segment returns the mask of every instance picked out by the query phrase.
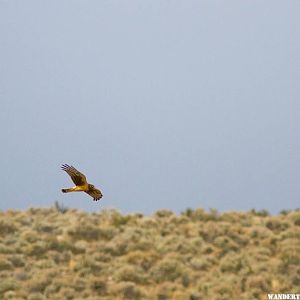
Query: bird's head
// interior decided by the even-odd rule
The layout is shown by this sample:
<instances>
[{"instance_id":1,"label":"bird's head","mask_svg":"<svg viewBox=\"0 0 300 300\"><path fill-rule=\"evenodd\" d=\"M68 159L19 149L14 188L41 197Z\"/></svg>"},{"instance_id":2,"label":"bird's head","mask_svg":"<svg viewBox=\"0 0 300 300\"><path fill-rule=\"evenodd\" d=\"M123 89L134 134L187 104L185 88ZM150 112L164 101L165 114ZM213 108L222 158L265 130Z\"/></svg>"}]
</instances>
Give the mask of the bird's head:
<instances>
[{"instance_id":1,"label":"bird's head","mask_svg":"<svg viewBox=\"0 0 300 300\"><path fill-rule=\"evenodd\" d=\"M93 184L88 184L89 188L95 188Z\"/></svg>"}]
</instances>

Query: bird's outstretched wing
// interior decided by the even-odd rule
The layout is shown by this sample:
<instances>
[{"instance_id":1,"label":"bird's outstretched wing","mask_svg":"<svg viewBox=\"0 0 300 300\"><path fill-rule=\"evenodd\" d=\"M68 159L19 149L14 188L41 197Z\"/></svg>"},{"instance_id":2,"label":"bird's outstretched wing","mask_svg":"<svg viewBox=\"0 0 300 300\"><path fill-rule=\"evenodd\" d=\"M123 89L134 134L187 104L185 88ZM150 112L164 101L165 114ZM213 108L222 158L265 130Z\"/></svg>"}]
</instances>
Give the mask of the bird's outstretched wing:
<instances>
[{"instance_id":1,"label":"bird's outstretched wing","mask_svg":"<svg viewBox=\"0 0 300 300\"><path fill-rule=\"evenodd\" d=\"M85 175L81 173L76 169L72 166L70 166L66 164L65 164L60 168L65 171L66 171L71 178L73 182L77 185L81 186L82 185L86 185L87 183L87 181Z\"/></svg>"},{"instance_id":2,"label":"bird's outstretched wing","mask_svg":"<svg viewBox=\"0 0 300 300\"><path fill-rule=\"evenodd\" d=\"M99 190L94 187L91 188L90 186L88 191L85 192L88 194L92 197L94 201L100 200L102 197L103 196L100 190Z\"/></svg>"}]
</instances>

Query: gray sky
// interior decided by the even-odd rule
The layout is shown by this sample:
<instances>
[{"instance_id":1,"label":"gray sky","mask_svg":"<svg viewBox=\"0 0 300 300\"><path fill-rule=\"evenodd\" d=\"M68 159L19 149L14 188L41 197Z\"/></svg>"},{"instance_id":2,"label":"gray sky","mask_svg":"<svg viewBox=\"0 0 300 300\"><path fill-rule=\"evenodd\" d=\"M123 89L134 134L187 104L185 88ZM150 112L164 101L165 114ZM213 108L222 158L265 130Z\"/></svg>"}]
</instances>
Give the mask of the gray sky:
<instances>
[{"instance_id":1,"label":"gray sky","mask_svg":"<svg viewBox=\"0 0 300 300\"><path fill-rule=\"evenodd\" d=\"M69 207L86 209L90 211L113 207L125 212L140 211L148 214L160 208L169 208L178 213L188 207L216 208L221 211L234 210L267 209L273 213L299 207L300 191L300 143L299 139L300 113L300 1L214 1L148 0L62 1L0 1L0 127L1 141L0 154L1 180L0 209L16 208L21 209L33 206L51 206L56 200ZM71 164L87 175L89 181L103 190L104 198L99 202L93 202L86 193L62 194L60 188L73 186L67 174L60 170L61 163Z\"/></svg>"}]
</instances>

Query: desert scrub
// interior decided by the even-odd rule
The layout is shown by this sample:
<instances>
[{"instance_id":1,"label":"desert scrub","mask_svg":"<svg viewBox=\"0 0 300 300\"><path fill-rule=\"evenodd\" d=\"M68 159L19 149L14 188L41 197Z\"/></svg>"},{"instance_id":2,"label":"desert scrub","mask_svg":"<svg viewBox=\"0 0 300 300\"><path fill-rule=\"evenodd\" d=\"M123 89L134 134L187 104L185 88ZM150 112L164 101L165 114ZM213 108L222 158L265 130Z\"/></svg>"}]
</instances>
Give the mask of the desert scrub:
<instances>
[{"instance_id":1,"label":"desert scrub","mask_svg":"<svg viewBox=\"0 0 300 300\"><path fill-rule=\"evenodd\" d=\"M103 249L104 253L108 254L112 256L121 256L127 254L128 250L128 243L126 243L126 241L121 240L123 241L111 241L106 244Z\"/></svg>"},{"instance_id":2,"label":"desert scrub","mask_svg":"<svg viewBox=\"0 0 300 300\"><path fill-rule=\"evenodd\" d=\"M258 245L263 239L274 236L273 232L264 227L256 225L246 229L245 232L250 238L252 240L252 244L255 240L257 242L254 244Z\"/></svg>"},{"instance_id":3,"label":"desert scrub","mask_svg":"<svg viewBox=\"0 0 300 300\"><path fill-rule=\"evenodd\" d=\"M250 212L252 215L262 217L268 217L270 215L268 211L264 209L260 210L252 209Z\"/></svg>"},{"instance_id":4,"label":"desert scrub","mask_svg":"<svg viewBox=\"0 0 300 300\"><path fill-rule=\"evenodd\" d=\"M174 216L174 213L172 211L165 209L160 209L162 210L158 210L154 215L155 218L167 218L167 219L171 217L172 216Z\"/></svg>"},{"instance_id":5,"label":"desert scrub","mask_svg":"<svg viewBox=\"0 0 300 300\"><path fill-rule=\"evenodd\" d=\"M151 232L156 232L156 230L160 229L160 227L159 225L153 218L149 217L144 217L139 223L139 227L144 229L148 231L148 233L150 228L151 228Z\"/></svg>"},{"instance_id":6,"label":"desert scrub","mask_svg":"<svg viewBox=\"0 0 300 300\"><path fill-rule=\"evenodd\" d=\"M300 265L300 243L298 240L292 239L285 239L280 245L281 249L281 253L280 257L282 260L282 261L286 266L291 265Z\"/></svg>"},{"instance_id":7,"label":"desert scrub","mask_svg":"<svg viewBox=\"0 0 300 300\"><path fill-rule=\"evenodd\" d=\"M209 270L210 266L211 268L213 264L213 262L210 262L212 261L204 257L196 257L191 259L189 264L192 269L196 271L205 271Z\"/></svg>"},{"instance_id":8,"label":"desert scrub","mask_svg":"<svg viewBox=\"0 0 300 300\"><path fill-rule=\"evenodd\" d=\"M6 244L0 243L0 254L10 254L12 251L11 247L8 247Z\"/></svg>"},{"instance_id":9,"label":"desert scrub","mask_svg":"<svg viewBox=\"0 0 300 300\"><path fill-rule=\"evenodd\" d=\"M141 236L136 239L136 241L132 240L129 244L128 250L129 252L134 251L140 250L141 251L146 251L151 249L152 247L153 249L153 241L150 239L146 237L142 237L142 233Z\"/></svg>"},{"instance_id":10,"label":"desert scrub","mask_svg":"<svg viewBox=\"0 0 300 300\"><path fill-rule=\"evenodd\" d=\"M74 254L82 254L86 252L87 247L88 243L87 242L82 240L77 240L79 241L74 241L72 248L71 247L71 252Z\"/></svg>"},{"instance_id":11,"label":"desert scrub","mask_svg":"<svg viewBox=\"0 0 300 300\"><path fill-rule=\"evenodd\" d=\"M127 224L130 220L131 216L129 215L124 215L120 214L117 210L112 210L110 216L110 222L113 226L118 228L123 226Z\"/></svg>"},{"instance_id":12,"label":"desert scrub","mask_svg":"<svg viewBox=\"0 0 300 300\"><path fill-rule=\"evenodd\" d=\"M47 300L47 298L41 293L33 293L29 294L29 295L27 299L30 300Z\"/></svg>"},{"instance_id":13,"label":"desert scrub","mask_svg":"<svg viewBox=\"0 0 300 300\"><path fill-rule=\"evenodd\" d=\"M234 228L231 226L226 234L229 238L231 238L233 242L237 244L239 248L247 246L250 241L250 238L246 235L244 229L238 226L235 228Z\"/></svg>"},{"instance_id":14,"label":"desert scrub","mask_svg":"<svg viewBox=\"0 0 300 300\"><path fill-rule=\"evenodd\" d=\"M46 222L44 220L40 222L36 222L33 227L34 230L39 233L46 234L57 234L55 235L61 234L62 230L62 229L58 227L54 224L50 224Z\"/></svg>"},{"instance_id":15,"label":"desert scrub","mask_svg":"<svg viewBox=\"0 0 300 300\"><path fill-rule=\"evenodd\" d=\"M19 271L15 271L14 276L17 281L25 281L29 279L30 279L31 275L30 276L29 272L22 270L17 270Z\"/></svg>"},{"instance_id":16,"label":"desert scrub","mask_svg":"<svg viewBox=\"0 0 300 300\"><path fill-rule=\"evenodd\" d=\"M157 285L157 286L154 291L154 293L156 297L155 299L159 299L166 300L173 299L174 292L180 288L181 287L177 284L179 283L171 282L162 282L161 284Z\"/></svg>"},{"instance_id":17,"label":"desert scrub","mask_svg":"<svg viewBox=\"0 0 300 300\"><path fill-rule=\"evenodd\" d=\"M116 242L116 246L118 244L122 244L126 245L126 251L131 251L141 249L148 249L148 247L152 246L147 239L143 238L143 240L141 240L142 236L143 236L143 232L141 229L137 228L128 227L127 229L122 231L121 233L116 236L116 238L111 241L112 243Z\"/></svg>"},{"instance_id":18,"label":"desert scrub","mask_svg":"<svg viewBox=\"0 0 300 300\"><path fill-rule=\"evenodd\" d=\"M30 294L31 293L44 293L45 290L47 286L48 286L52 283L52 279L51 276L47 276L47 274L40 276L40 272L39 274L35 274L31 279L31 280L27 282L27 288Z\"/></svg>"},{"instance_id":19,"label":"desert scrub","mask_svg":"<svg viewBox=\"0 0 300 300\"><path fill-rule=\"evenodd\" d=\"M246 290L247 290L251 291L252 295L256 297L262 294L268 293L271 289L271 282L270 277L268 273L262 273L258 275L253 275L248 277L246 283Z\"/></svg>"},{"instance_id":20,"label":"desert scrub","mask_svg":"<svg viewBox=\"0 0 300 300\"><path fill-rule=\"evenodd\" d=\"M160 256L159 254L153 251L146 251L148 252L142 251L135 251L133 252L129 252L127 256L125 257L126 261L126 263L131 264L136 266L140 266L144 271L148 271L154 264L159 258Z\"/></svg>"},{"instance_id":21,"label":"desert scrub","mask_svg":"<svg viewBox=\"0 0 300 300\"><path fill-rule=\"evenodd\" d=\"M0 257L0 271L9 270L13 270L14 268L13 263L8 260L4 257L2 257L4 256Z\"/></svg>"},{"instance_id":22,"label":"desert scrub","mask_svg":"<svg viewBox=\"0 0 300 300\"><path fill-rule=\"evenodd\" d=\"M48 250L48 245L46 241L40 240L42 241L37 241L36 243L30 244L24 249L24 254L28 255L29 256L35 256L39 258L45 257L44 256L44 255Z\"/></svg>"},{"instance_id":23,"label":"desert scrub","mask_svg":"<svg viewBox=\"0 0 300 300\"><path fill-rule=\"evenodd\" d=\"M88 240L86 241L96 240L100 239L102 236L102 232L99 227L97 227L91 224L87 224L83 222L82 223L74 228L70 229L69 229L68 233L70 237L74 240Z\"/></svg>"},{"instance_id":24,"label":"desert scrub","mask_svg":"<svg viewBox=\"0 0 300 300\"><path fill-rule=\"evenodd\" d=\"M186 253L194 253L198 250L189 246L188 241L184 236L180 235L171 235L164 238L159 239L156 244L157 244L156 251L162 255L172 252L178 252L183 254Z\"/></svg>"},{"instance_id":25,"label":"desert scrub","mask_svg":"<svg viewBox=\"0 0 300 300\"><path fill-rule=\"evenodd\" d=\"M51 284L47 285L47 287L45 289L44 294L47 298L47 299L52 297L59 292L59 291L61 287L61 286L52 282Z\"/></svg>"},{"instance_id":26,"label":"desert scrub","mask_svg":"<svg viewBox=\"0 0 300 300\"><path fill-rule=\"evenodd\" d=\"M76 296L76 293L74 289L70 287L62 287L57 295L57 299L61 299L72 300L78 299L78 293Z\"/></svg>"},{"instance_id":27,"label":"desert scrub","mask_svg":"<svg viewBox=\"0 0 300 300\"><path fill-rule=\"evenodd\" d=\"M218 226L218 224L211 221L206 222L208 223L203 224L203 226L201 226L198 232L199 234L203 239L205 241L208 243L212 243L216 237L226 234L226 228Z\"/></svg>"},{"instance_id":28,"label":"desert scrub","mask_svg":"<svg viewBox=\"0 0 300 300\"><path fill-rule=\"evenodd\" d=\"M24 255L12 255L8 258L9 260L13 265L13 266L19 268L17 267L21 267L25 266L26 261L25 263ZM0 265L0 269L1 271L1 267Z\"/></svg>"},{"instance_id":29,"label":"desert scrub","mask_svg":"<svg viewBox=\"0 0 300 300\"><path fill-rule=\"evenodd\" d=\"M206 254L206 255L215 253L216 252L217 252L214 246L209 244L205 244L201 249L200 253L202 254Z\"/></svg>"},{"instance_id":30,"label":"desert scrub","mask_svg":"<svg viewBox=\"0 0 300 300\"><path fill-rule=\"evenodd\" d=\"M27 212L21 212L14 218L16 226L21 226L23 228L32 226L33 218L29 216Z\"/></svg>"},{"instance_id":31,"label":"desert scrub","mask_svg":"<svg viewBox=\"0 0 300 300\"><path fill-rule=\"evenodd\" d=\"M291 238L294 239L298 240L299 243L300 241L300 230L297 226L293 226L295 227L290 228L287 230L280 233L279 237L280 241L284 241L283 240Z\"/></svg>"},{"instance_id":32,"label":"desert scrub","mask_svg":"<svg viewBox=\"0 0 300 300\"><path fill-rule=\"evenodd\" d=\"M41 236L41 235L37 233L38 232L32 230L29 228L30 229L26 229L21 233L20 238L24 241L31 243L34 243L40 240Z\"/></svg>"},{"instance_id":33,"label":"desert scrub","mask_svg":"<svg viewBox=\"0 0 300 300\"><path fill-rule=\"evenodd\" d=\"M242 269L243 265L243 258L238 254L236 254L232 252L229 253L221 259L220 268L221 271L224 272L232 272L237 273Z\"/></svg>"},{"instance_id":34,"label":"desert scrub","mask_svg":"<svg viewBox=\"0 0 300 300\"><path fill-rule=\"evenodd\" d=\"M229 223L230 224L240 224L247 227L250 226L251 226L252 220L252 216L247 213L241 212L236 212L232 211L230 212L226 212L220 216L220 221Z\"/></svg>"},{"instance_id":35,"label":"desert scrub","mask_svg":"<svg viewBox=\"0 0 300 300\"><path fill-rule=\"evenodd\" d=\"M15 300L17 297L17 295L15 291L10 291L12 290L5 292L3 296L3 299L6 300Z\"/></svg>"},{"instance_id":36,"label":"desert scrub","mask_svg":"<svg viewBox=\"0 0 300 300\"><path fill-rule=\"evenodd\" d=\"M17 231L17 227L16 226L13 222L2 220L0 220L0 236L4 236L6 235L13 234Z\"/></svg>"},{"instance_id":37,"label":"desert scrub","mask_svg":"<svg viewBox=\"0 0 300 300\"><path fill-rule=\"evenodd\" d=\"M170 235L171 235L178 230L177 229L177 228L175 224L173 223L165 223L167 224L163 224L163 226L162 226L160 231L160 235L163 237Z\"/></svg>"},{"instance_id":38,"label":"desert scrub","mask_svg":"<svg viewBox=\"0 0 300 300\"><path fill-rule=\"evenodd\" d=\"M289 223L288 222L284 222L281 220L277 218L271 217L269 217L266 222L265 226L269 229L275 233L280 233L280 232L285 230L289 227Z\"/></svg>"},{"instance_id":39,"label":"desert scrub","mask_svg":"<svg viewBox=\"0 0 300 300\"><path fill-rule=\"evenodd\" d=\"M196 209L177 215L166 209L145 217L140 214L123 215L115 211L103 211L95 213L89 213L72 209L63 214L53 209L33 209L21 212L16 211L0 212L0 221L6 233L0 232L0 299L11 297L15 300L28 300L28 296L42 296L48 299L85 299L89 300L132 299L181 299L198 300L203 298L216 299L261 299L265 289L282 293L297 292L300 284L299 259L300 248L299 211L291 211L277 216L265 215L248 212L231 212L223 214Z\"/></svg>"},{"instance_id":40,"label":"desert scrub","mask_svg":"<svg viewBox=\"0 0 300 300\"><path fill-rule=\"evenodd\" d=\"M115 228L111 226L103 226L99 225L98 231L99 235L99 237L101 240L108 241L112 239L112 238L118 234L118 230Z\"/></svg>"},{"instance_id":41,"label":"desert scrub","mask_svg":"<svg viewBox=\"0 0 300 300\"><path fill-rule=\"evenodd\" d=\"M83 277L76 277L78 278L74 278L73 285L75 291L77 292L81 292L85 290L89 285L89 283L87 279Z\"/></svg>"},{"instance_id":42,"label":"desert scrub","mask_svg":"<svg viewBox=\"0 0 300 300\"><path fill-rule=\"evenodd\" d=\"M111 261L112 260L112 256L108 253L104 253L100 251L102 251L102 249L101 247L98 251L97 247L96 250L94 254L93 255L93 259L94 257L95 261L102 262L106 263Z\"/></svg>"},{"instance_id":43,"label":"desert scrub","mask_svg":"<svg viewBox=\"0 0 300 300\"><path fill-rule=\"evenodd\" d=\"M122 282L118 284L116 284L115 289L114 287L115 292L114 294L119 296L118 299L133 299L131 300L145 299L147 298L145 293L142 288L138 287L135 283L131 282Z\"/></svg>"},{"instance_id":44,"label":"desert scrub","mask_svg":"<svg viewBox=\"0 0 300 300\"><path fill-rule=\"evenodd\" d=\"M95 261L92 257L84 255L77 259L77 260L74 265L73 270L76 272L78 272L83 275L84 274L89 274L91 273L96 274L102 271L106 266L104 263L99 262Z\"/></svg>"},{"instance_id":45,"label":"desert scrub","mask_svg":"<svg viewBox=\"0 0 300 300\"><path fill-rule=\"evenodd\" d=\"M253 249L250 253L244 251L244 270L247 265L247 262L251 270L255 271L256 270L261 269L262 266L266 267L270 265L266 262L269 262L272 257L272 253L270 249L262 247L257 247L259 248ZM273 260L273 265L275 264Z\"/></svg>"},{"instance_id":46,"label":"desert scrub","mask_svg":"<svg viewBox=\"0 0 300 300\"><path fill-rule=\"evenodd\" d=\"M6 278L8 279L2 279L0 283L0 296L2 296L3 298L4 293L8 291L14 291L16 290L18 286L17 282L13 279L12 279Z\"/></svg>"},{"instance_id":47,"label":"desert scrub","mask_svg":"<svg viewBox=\"0 0 300 300\"><path fill-rule=\"evenodd\" d=\"M114 278L117 282L126 281L130 281L139 284L146 284L147 282L147 275L141 267L137 266L126 265L121 267L115 272L114 277Z\"/></svg>"},{"instance_id":48,"label":"desert scrub","mask_svg":"<svg viewBox=\"0 0 300 300\"><path fill-rule=\"evenodd\" d=\"M291 223L292 224L298 226L300 226L300 210L296 210L298 211L293 211L288 213L287 218Z\"/></svg>"},{"instance_id":49,"label":"desert scrub","mask_svg":"<svg viewBox=\"0 0 300 300\"><path fill-rule=\"evenodd\" d=\"M222 255L223 255L231 251L237 251L239 248L238 244L236 243L230 238L226 236L218 236L214 241L214 245L221 249L222 251Z\"/></svg>"},{"instance_id":50,"label":"desert scrub","mask_svg":"<svg viewBox=\"0 0 300 300\"><path fill-rule=\"evenodd\" d=\"M45 239L45 241L47 244L48 250L53 250L59 252L61 252L74 249L73 248L73 244L70 240L62 239L58 239L57 236L50 236Z\"/></svg>"},{"instance_id":51,"label":"desert scrub","mask_svg":"<svg viewBox=\"0 0 300 300\"><path fill-rule=\"evenodd\" d=\"M196 221L204 221L204 222L212 220L215 221L219 220L219 213L214 209L210 209L210 211L209 212L205 212L205 210L201 208L198 208L194 210L190 209L188 209L182 213L182 216L188 217L190 219L195 222Z\"/></svg>"},{"instance_id":52,"label":"desert scrub","mask_svg":"<svg viewBox=\"0 0 300 300\"><path fill-rule=\"evenodd\" d=\"M60 265L64 265L69 264L72 256L70 251L64 251L60 253L58 252L53 252L47 253L47 257L48 259L53 261L55 264Z\"/></svg>"},{"instance_id":53,"label":"desert scrub","mask_svg":"<svg viewBox=\"0 0 300 300\"><path fill-rule=\"evenodd\" d=\"M157 262L155 266L151 269L151 273L152 277L156 282L169 281L173 281L182 276L183 275L184 267L182 263L174 258L172 258L164 257L162 260Z\"/></svg>"},{"instance_id":54,"label":"desert scrub","mask_svg":"<svg viewBox=\"0 0 300 300\"><path fill-rule=\"evenodd\" d=\"M102 296L107 295L108 289L107 284L105 280L94 279L91 283L90 287L92 291L96 293L97 295Z\"/></svg>"}]
</instances>

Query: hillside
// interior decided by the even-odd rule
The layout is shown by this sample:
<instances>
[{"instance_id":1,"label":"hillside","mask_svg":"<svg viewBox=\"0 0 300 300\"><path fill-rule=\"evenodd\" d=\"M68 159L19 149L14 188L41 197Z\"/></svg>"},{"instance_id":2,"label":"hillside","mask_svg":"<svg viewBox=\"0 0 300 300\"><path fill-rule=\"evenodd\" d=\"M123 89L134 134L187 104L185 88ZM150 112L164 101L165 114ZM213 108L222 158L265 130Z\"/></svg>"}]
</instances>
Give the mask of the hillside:
<instances>
[{"instance_id":1,"label":"hillside","mask_svg":"<svg viewBox=\"0 0 300 300\"><path fill-rule=\"evenodd\" d=\"M160 300L179 299L267 299L266 293L299 293L300 279L300 211L283 212L276 216L270 216L265 212L231 212L219 214L215 211L206 212L202 209L188 210L179 215L166 210L160 210L150 217L139 214L123 215L113 210L105 210L98 213L89 213L76 210L65 210L58 205L48 209L30 209L26 211L10 211L0 212L0 299L29 300L56 299L155 299Z\"/></svg>"}]
</instances>

